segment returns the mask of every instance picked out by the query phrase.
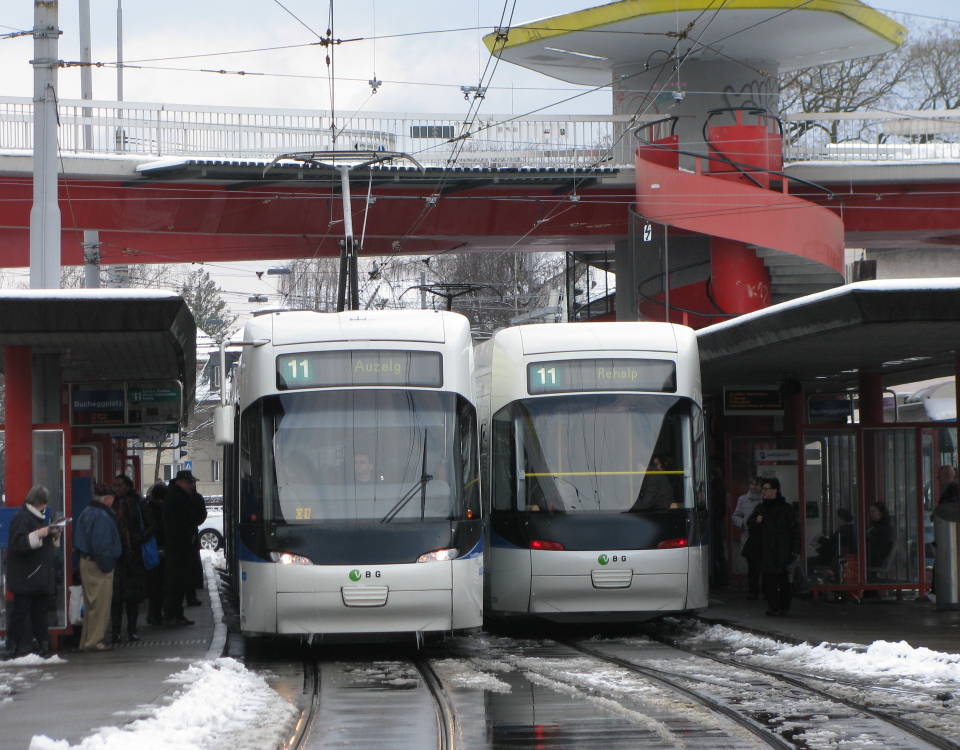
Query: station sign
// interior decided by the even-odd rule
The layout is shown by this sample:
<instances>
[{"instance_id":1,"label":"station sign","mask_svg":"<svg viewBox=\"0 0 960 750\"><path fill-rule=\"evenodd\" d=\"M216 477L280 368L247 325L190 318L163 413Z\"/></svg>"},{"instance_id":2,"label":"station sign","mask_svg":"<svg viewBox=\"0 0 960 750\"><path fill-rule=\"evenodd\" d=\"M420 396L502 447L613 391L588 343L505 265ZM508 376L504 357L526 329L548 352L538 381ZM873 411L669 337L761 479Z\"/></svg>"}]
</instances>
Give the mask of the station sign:
<instances>
[{"instance_id":1,"label":"station sign","mask_svg":"<svg viewBox=\"0 0 960 750\"><path fill-rule=\"evenodd\" d=\"M755 449L755 463L796 463L798 460L798 449Z\"/></svg>"},{"instance_id":2,"label":"station sign","mask_svg":"<svg viewBox=\"0 0 960 750\"><path fill-rule=\"evenodd\" d=\"M851 421L853 402L845 393L837 395L810 396L808 400L808 420L810 424L845 424Z\"/></svg>"},{"instance_id":3,"label":"station sign","mask_svg":"<svg viewBox=\"0 0 960 750\"><path fill-rule=\"evenodd\" d=\"M180 421L183 409L182 385L177 381L127 381L111 383L83 384L71 384L70 389L70 425L98 428L109 427L125 428L129 427L162 426L168 431L176 431L176 426Z\"/></svg>"},{"instance_id":4,"label":"station sign","mask_svg":"<svg viewBox=\"0 0 960 750\"><path fill-rule=\"evenodd\" d=\"M781 389L777 386L758 386L747 388L724 387L724 415L784 415L784 404Z\"/></svg>"}]
</instances>

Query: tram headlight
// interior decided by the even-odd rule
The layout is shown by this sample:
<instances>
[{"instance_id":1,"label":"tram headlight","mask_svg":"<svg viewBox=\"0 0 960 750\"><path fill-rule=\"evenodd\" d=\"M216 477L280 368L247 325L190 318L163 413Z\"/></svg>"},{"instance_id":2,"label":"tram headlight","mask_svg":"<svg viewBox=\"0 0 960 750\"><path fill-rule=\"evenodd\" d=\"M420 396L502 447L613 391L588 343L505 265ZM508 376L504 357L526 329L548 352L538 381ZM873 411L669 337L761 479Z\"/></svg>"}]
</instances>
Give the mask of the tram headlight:
<instances>
[{"instance_id":1,"label":"tram headlight","mask_svg":"<svg viewBox=\"0 0 960 750\"><path fill-rule=\"evenodd\" d=\"M270 557L273 562L282 564L283 565L312 565L313 563L308 557L291 553L281 552L270 552Z\"/></svg>"},{"instance_id":2,"label":"tram headlight","mask_svg":"<svg viewBox=\"0 0 960 750\"><path fill-rule=\"evenodd\" d=\"M454 548L444 548L425 553L418 557L417 562L421 563L439 561L447 561L454 560L458 555L458 549Z\"/></svg>"}]
</instances>

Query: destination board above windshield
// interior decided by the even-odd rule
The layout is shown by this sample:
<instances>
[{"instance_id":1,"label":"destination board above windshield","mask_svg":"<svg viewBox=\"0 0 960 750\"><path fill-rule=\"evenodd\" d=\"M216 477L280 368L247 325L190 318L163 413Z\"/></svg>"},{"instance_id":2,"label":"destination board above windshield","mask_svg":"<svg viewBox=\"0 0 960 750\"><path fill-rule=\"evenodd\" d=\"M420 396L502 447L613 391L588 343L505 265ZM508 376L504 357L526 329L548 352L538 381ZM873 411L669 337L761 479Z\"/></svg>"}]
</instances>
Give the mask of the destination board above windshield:
<instances>
[{"instance_id":1,"label":"destination board above windshield","mask_svg":"<svg viewBox=\"0 0 960 750\"><path fill-rule=\"evenodd\" d=\"M385 350L351 350L345 351L305 352L278 356L276 360L277 376L277 389L282 390L310 388L364 386L395 386L442 387L442 358L440 352Z\"/></svg>"},{"instance_id":2,"label":"destination board above windshield","mask_svg":"<svg viewBox=\"0 0 960 750\"><path fill-rule=\"evenodd\" d=\"M527 368L528 391L531 395L550 393L629 390L663 392L676 392L676 369L674 361L664 360L630 359L581 359L530 363Z\"/></svg>"}]
</instances>

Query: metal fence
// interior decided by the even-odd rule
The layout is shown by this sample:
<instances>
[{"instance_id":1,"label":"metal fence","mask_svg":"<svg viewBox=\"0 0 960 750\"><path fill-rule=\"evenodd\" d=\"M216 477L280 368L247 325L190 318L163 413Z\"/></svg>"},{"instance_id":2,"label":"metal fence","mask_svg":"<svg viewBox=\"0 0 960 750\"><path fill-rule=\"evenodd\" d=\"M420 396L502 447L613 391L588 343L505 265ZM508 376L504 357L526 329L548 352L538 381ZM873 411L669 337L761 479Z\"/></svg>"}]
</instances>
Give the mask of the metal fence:
<instances>
[{"instance_id":1,"label":"metal fence","mask_svg":"<svg viewBox=\"0 0 960 750\"><path fill-rule=\"evenodd\" d=\"M58 107L60 153L87 153L270 159L282 153L338 148L408 152L426 166L442 166L455 159L457 166L561 167L632 166L635 143L631 132L637 123L652 117L561 115L550 118L486 114L466 127L460 115L371 113L332 118L326 111L235 108L104 101L61 100ZM917 111L907 112L803 113L784 116L786 161L912 161L960 159L960 111ZM0 150L9 151L33 149L33 102L26 97L0 97Z\"/></svg>"}]
</instances>

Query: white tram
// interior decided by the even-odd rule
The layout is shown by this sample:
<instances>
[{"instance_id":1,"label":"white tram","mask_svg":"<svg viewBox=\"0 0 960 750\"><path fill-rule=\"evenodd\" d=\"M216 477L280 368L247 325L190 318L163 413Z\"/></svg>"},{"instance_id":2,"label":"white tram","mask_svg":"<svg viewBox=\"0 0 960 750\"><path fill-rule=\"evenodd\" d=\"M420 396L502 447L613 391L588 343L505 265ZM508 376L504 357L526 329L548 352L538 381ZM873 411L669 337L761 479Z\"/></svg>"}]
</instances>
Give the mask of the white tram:
<instances>
[{"instance_id":1,"label":"white tram","mask_svg":"<svg viewBox=\"0 0 960 750\"><path fill-rule=\"evenodd\" d=\"M487 530L486 539L485 613L491 617L536 616L560 621L637 620L706 607L708 594L707 477L698 349L692 329L664 323L609 323L536 324L505 329L477 348L476 377L482 424L481 457Z\"/></svg>"},{"instance_id":2,"label":"white tram","mask_svg":"<svg viewBox=\"0 0 960 750\"><path fill-rule=\"evenodd\" d=\"M358 635L442 632L480 627L482 623L482 526L478 475L476 414L471 373L473 356L468 321L456 313L428 311L366 311L341 313L277 312L254 317L247 325L231 404L221 407L217 428L219 442L227 444L224 500L227 556L238 599L241 630L247 634Z\"/></svg>"}]
</instances>

